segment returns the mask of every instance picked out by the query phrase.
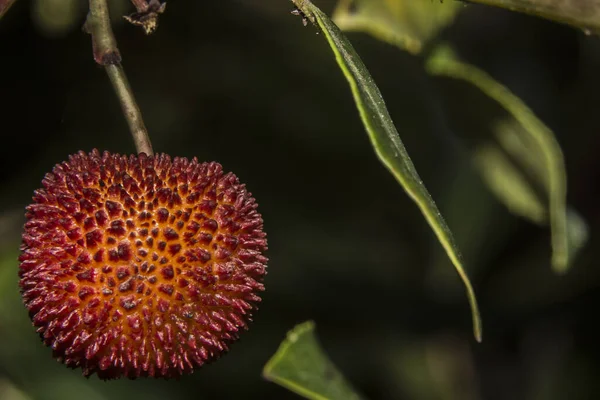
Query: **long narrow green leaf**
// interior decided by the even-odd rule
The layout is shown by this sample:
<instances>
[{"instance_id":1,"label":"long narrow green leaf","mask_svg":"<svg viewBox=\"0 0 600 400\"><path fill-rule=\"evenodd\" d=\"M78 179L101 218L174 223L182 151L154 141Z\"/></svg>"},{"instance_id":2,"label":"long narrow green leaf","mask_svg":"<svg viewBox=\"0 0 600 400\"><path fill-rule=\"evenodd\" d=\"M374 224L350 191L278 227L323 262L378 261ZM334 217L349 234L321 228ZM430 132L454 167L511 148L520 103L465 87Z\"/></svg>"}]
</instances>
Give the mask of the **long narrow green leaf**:
<instances>
[{"instance_id":1,"label":"long narrow green leaf","mask_svg":"<svg viewBox=\"0 0 600 400\"><path fill-rule=\"evenodd\" d=\"M277 351L264 367L263 375L266 379L274 382L304 397L315 400L357 400L361 397L353 390L342 375L324 353L314 334L314 324L311 320L298 325L288 333L287 337L282 343Z\"/></svg>"},{"instance_id":2,"label":"long narrow green leaf","mask_svg":"<svg viewBox=\"0 0 600 400\"><path fill-rule=\"evenodd\" d=\"M381 161L394 176L418 206L451 260L465 285L472 312L474 335L477 340L481 342L482 332L481 320L474 291L462 264L461 256L450 230L418 174L403 144L388 112L381 94L367 69L350 43L336 25L319 9L307 0L292 0L298 9L323 32L332 50L339 65L350 85L356 105L365 128L377 155Z\"/></svg>"},{"instance_id":3,"label":"long narrow green leaf","mask_svg":"<svg viewBox=\"0 0 600 400\"><path fill-rule=\"evenodd\" d=\"M427 69L431 74L445 76L470 82L508 111L517 123L514 127L499 124L496 130L499 142L505 141L504 148L518 158L530 162L529 169L540 177L549 198L549 212L553 250L552 265L555 271L564 272L568 268L570 259L569 250L569 235L567 223L566 185L566 176L563 155L559 145L550 129L536 117L523 101L483 71L469 64L460 61L450 48L446 46L441 46L428 58ZM513 143L516 139L519 143L511 148L508 142L512 138ZM529 149L527 154L522 154L523 149ZM536 157L540 158L539 162L533 162ZM518 127L518 133L514 132Z\"/></svg>"}]
</instances>

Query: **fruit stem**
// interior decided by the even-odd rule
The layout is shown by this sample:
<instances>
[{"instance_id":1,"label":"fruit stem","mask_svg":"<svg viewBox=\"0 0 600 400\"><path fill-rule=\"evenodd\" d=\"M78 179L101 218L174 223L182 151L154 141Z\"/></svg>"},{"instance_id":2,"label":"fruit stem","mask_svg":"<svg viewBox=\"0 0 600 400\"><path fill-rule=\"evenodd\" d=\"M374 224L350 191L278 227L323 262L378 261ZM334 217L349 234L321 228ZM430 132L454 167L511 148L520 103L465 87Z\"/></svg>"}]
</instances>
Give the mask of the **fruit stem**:
<instances>
[{"instance_id":1,"label":"fruit stem","mask_svg":"<svg viewBox=\"0 0 600 400\"><path fill-rule=\"evenodd\" d=\"M138 153L145 153L150 156L153 155L152 145L139 108L136 102L123 68L120 63L118 64L104 66L112 83L114 89L121 103L122 109L128 123Z\"/></svg>"},{"instance_id":2,"label":"fruit stem","mask_svg":"<svg viewBox=\"0 0 600 400\"><path fill-rule=\"evenodd\" d=\"M89 13L84 28L92 37L92 43L94 58L96 62L104 67L111 81L114 90L120 102L123 113L127 122L138 153L145 153L149 155L153 155L152 145L138 105L132 91L121 63L121 58L111 26L107 0L89 0Z\"/></svg>"}]
</instances>

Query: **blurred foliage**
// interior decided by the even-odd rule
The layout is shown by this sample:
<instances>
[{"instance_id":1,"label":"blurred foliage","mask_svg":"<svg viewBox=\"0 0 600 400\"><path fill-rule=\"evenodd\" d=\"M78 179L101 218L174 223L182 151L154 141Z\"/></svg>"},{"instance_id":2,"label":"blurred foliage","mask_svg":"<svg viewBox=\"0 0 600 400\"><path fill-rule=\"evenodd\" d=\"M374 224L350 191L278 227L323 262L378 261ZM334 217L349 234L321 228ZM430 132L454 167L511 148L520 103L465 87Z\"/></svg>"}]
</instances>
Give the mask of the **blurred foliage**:
<instances>
[{"instance_id":1,"label":"blurred foliage","mask_svg":"<svg viewBox=\"0 0 600 400\"><path fill-rule=\"evenodd\" d=\"M548 219L552 229L552 266L558 272L565 272L575 253L583 244L585 234L579 234L586 229L576 222L573 226L574 231L571 235L567 217L566 193L567 187L565 166L562 151L552 131L515 95L484 72L473 66L460 61L451 48L442 45L435 49L427 61L427 70L433 74L458 79L462 79L474 85L504 108L510 115L507 122L491 121L493 136L483 148L476 148L474 154L475 161L488 185L498 198L506 204L511 211L539 223L545 223ZM543 192L543 200L536 198L536 189ZM578 240L568 240L576 236Z\"/></svg>"},{"instance_id":2,"label":"blurred foliage","mask_svg":"<svg viewBox=\"0 0 600 400\"><path fill-rule=\"evenodd\" d=\"M84 15L86 10L86 4L78 0L33 0L32 11L33 17L38 27L45 35L52 36L60 36L67 33L77 25L82 14Z\"/></svg>"},{"instance_id":3,"label":"blurred foliage","mask_svg":"<svg viewBox=\"0 0 600 400\"><path fill-rule=\"evenodd\" d=\"M432 37L451 20L461 7L465 7L470 3L479 3L524 13L556 21L580 28L587 34L600 33L600 0L581 0L573 1L551 0L470 0L466 1L454 0L441 1L437 0L428 2L422 1L376 0L339 0L332 19L344 30L366 30L383 41L393 42L411 52L416 53L420 51L423 45L423 41ZM373 24L372 20L377 20L377 24Z\"/></svg>"},{"instance_id":4,"label":"blurred foliage","mask_svg":"<svg viewBox=\"0 0 600 400\"><path fill-rule=\"evenodd\" d=\"M500 7L513 11L520 12L564 23L584 30L585 34L590 34L592 30L598 35L600 32L600 0L579 0L573 1L551 0L469 0L470 2Z\"/></svg>"},{"instance_id":5,"label":"blurred foliage","mask_svg":"<svg viewBox=\"0 0 600 400\"><path fill-rule=\"evenodd\" d=\"M464 5L460 2L455 0L448 0L444 2L432 1L366 0L339 0L332 16L333 21L344 31L366 31L381 40L391 43L412 53L420 53L428 41L436 36L443 28L449 24Z\"/></svg>"},{"instance_id":6,"label":"blurred foliage","mask_svg":"<svg viewBox=\"0 0 600 400\"><path fill-rule=\"evenodd\" d=\"M29 400L30 398L17 388L9 381L5 379L0 380L0 398L7 400Z\"/></svg>"},{"instance_id":7,"label":"blurred foliage","mask_svg":"<svg viewBox=\"0 0 600 400\"><path fill-rule=\"evenodd\" d=\"M286 338L278 350L264 368L263 376L267 379L277 383L307 398L317 400L356 400L360 398L348 384L341 374L326 356L317 341L314 331L314 324L311 320L298 325L288 333Z\"/></svg>"},{"instance_id":8,"label":"blurred foliage","mask_svg":"<svg viewBox=\"0 0 600 400\"><path fill-rule=\"evenodd\" d=\"M85 12L59 38L44 31L33 17L33 2L18 1L0 22L0 109L2 114L0 165L0 394L33 399L155 399L298 398L294 394L261 378L260 371L288 329L300 321L314 319L328 357L359 392L372 399L590 399L600 394L598 332L593 316L600 298L599 244L594 233L600 228L599 189L595 183L599 178L600 41L579 31L523 15L474 5L464 8L452 23L437 33L436 39L450 43L462 60L488 73L514 93L554 132L564 154L569 186L568 202L589 225L589 240L566 275L558 277L549 270L547 231L513 216L492 196L471 163L474 148L494 135L493 130L508 116L488 97L468 82L426 75L424 61L358 33L349 37L377 82L394 121L403 126L403 142L455 236L476 287L486 326L485 342L475 346L468 324L462 284L448 267L447 257L410 201L375 159L345 82L323 39L290 15L291 3L277 0L234 0L170 3L157 32L149 37L125 23L119 15L131 11L127 1L114 1L126 12L111 8L124 62L158 152L217 161L236 173L258 199L270 240L270 267L264 300L251 328L222 360L178 381L151 380L100 382L55 362L34 331L18 296L16 259L23 211L44 173L76 150L97 148L123 152L134 151L127 128L104 72L92 62L89 37L80 32ZM323 0L317 4L330 15L335 1Z\"/></svg>"}]
</instances>

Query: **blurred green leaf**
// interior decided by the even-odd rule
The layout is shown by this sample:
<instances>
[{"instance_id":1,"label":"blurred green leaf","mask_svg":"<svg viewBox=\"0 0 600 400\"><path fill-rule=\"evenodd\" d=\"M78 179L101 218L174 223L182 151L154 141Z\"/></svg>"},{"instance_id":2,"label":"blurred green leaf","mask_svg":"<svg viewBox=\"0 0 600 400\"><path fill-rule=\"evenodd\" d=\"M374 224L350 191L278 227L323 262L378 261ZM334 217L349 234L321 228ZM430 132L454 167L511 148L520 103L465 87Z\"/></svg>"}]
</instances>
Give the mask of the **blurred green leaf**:
<instances>
[{"instance_id":1,"label":"blurred green leaf","mask_svg":"<svg viewBox=\"0 0 600 400\"><path fill-rule=\"evenodd\" d=\"M438 333L425 337L421 335L405 337L386 343L387 351L383 370L390 375L391 389L398 392L391 395L390 398L429 400L479 400L477 384L477 377L471 347L465 338L448 333Z\"/></svg>"},{"instance_id":2,"label":"blurred green leaf","mask_svg":"<svg viewBox=\"0 0 600 400\"><path fill-rule=\"evenodd\" d=\"M419 53L427 42L452 21L457 13L463 6L460 2L453 0L440 1L435 0L339 0L331 19L344 31L364 31L381 40L395 45L414 54Z\"/></svg>"},{"instance_id":3,"label":"blurred green leaf","mask_svg":"<svg viewBox=\"0 0 600 400\"><path fill-rule=\"evenodd\" d=\"M571 254L571 259L573 259L579 250L587 243L589 236L589 229L587 223L577 211L568 206L567 211L568 243Z\"/></svg>"},{"instance_id":4,"label":"blurred green leaf","mask_svg":"<svg viewBox=\"0 0 600 400\"><path fill-rule=\"evenodd\" d=\"M287 337L282 343L277 351L264 367L263 375L266 379L274 382L304 397L317 400L346 400L359 399L360 397L350 386L342 375L328 358L317 341L314 331L315 326L311 320L298 325L288 333Z\"/></svg>"},{"instance_id":5,"label":"blurred green leaf","mask_svg":"<svg viewBox=\"0 0 600 400\"><path fill-rule=\"evenodd\" d=\"M14 3L17 0L0 0L0 19L3 17L8 10Z\"/></svg>"},{"instance_id":6,"label":"blurred green leaf","mask_svg":"<svg viewBox=\"0 0 600 400\"><path fill-rule=\"evenodd\" d=\"M20 390L9 380L5 378L0 378L0 398L4 400L29 400L32 399Z\"/></svg>"},{"instance_id":7,"label":"blurred green leaf","mask_svg":"<svg viewBox=\"0 0 600 400\"><path fill-rule=\"evenodd\" d=\"M547 212L546 207L539 198L522 173L512 162L499 146L492 144L488 144L480 146L473 151L473 160L477 170L479 171L488 187L496 197L502 201L512 213L516 214L529 219L539 224L544 224L547 219Z\"/></svg>"},{"instance_id":8,"label":"blurred green leaf","mask_svg":"<svg viewBox=\"0 0 600 400\"><path fill-rule=\"evenodd\" d=\"M514 119L495 123L492 128L497 140L493 143L480 146L474 150L474 163L489 188L499 200L505 204L511 212L528 219L535 223L545 226L549 224L548 199L551 188L549 172L545 165L543 157L536 147L527 142L528 135L523 132L524 128ZM569 253L569 261L573 260L577 253L585 244L588 238L588 228L586 223L576 211L566 205L566 224L567 246ZM543 193L539 193L533 187L543 186Z\"/></svg>"},{"instance_id":9,"label":"blurred green leaf","mask_svg":"<svg viewBox=\"0 0 600 400\"><path fill-rule=\"evenodd\" d=\"M588 34L592 31L596 33L600 33L600 0L574 0L570 1L554 0L469 0L470 2L483 4L493 6L540 17L581 28Z\"/></svg>"},{"instance_id":10,"label":"blurred green leaf","mask_svg":"<svg viewBox=\"0 0 600 400\"><path fill-rule=\"evenodd\" d=\"M307 0L293 0L297 7L307 18L319 27L324 34L334 54L339 65L350 85L360 116L377 155L381 161L394 176L421 210L424 216L453 263L465 286L472 312L474 335L477 340L481 341L482 332L481 321L475 294L468 277L463 267L461 256L450 230L418 174L403 144L390 116L380 92L364 64L350 43L336 25L319 9Z\"/></svg>"},{"instance_id":11,"label":"blurred green leaf","mask_svg":"<svg viewBox=\"0 0 600 400\"><path fill-rule=\"evenodd\" d=\"M58 37L66 35L71 30L81 23L80 19L84 17L85 13L84 3L78 0L34 0L32 7L33 18L36 24L37 28L47 36Z\"/></svg>"},{"instance_id":12,"label":"blurred green leaf","mask_svg":"<svg viewBox=\"0 0 600 400\"><path fill-rule=\"evenodd\" d=\"M575 249L581 247L587 236L585 224L580 217L570 217L574 223L572 231L567 216L566 192L567 188L564 160L560 146L551 130L514 94L483 71L459 60L450 47L441 45L432 54L427 62L427 68L430 74L464 80L472 84L499 104L510 114L511 118L495 123L492 127L496 143L476 148L474 155L475 163L492 192L514 213L540 224L545 224L549 218L552 234L552 265L555 271L560 272L566 271L575 253ZM541 190L545 198L541 200L535 189Z\"/></svg>"}]
</instances>

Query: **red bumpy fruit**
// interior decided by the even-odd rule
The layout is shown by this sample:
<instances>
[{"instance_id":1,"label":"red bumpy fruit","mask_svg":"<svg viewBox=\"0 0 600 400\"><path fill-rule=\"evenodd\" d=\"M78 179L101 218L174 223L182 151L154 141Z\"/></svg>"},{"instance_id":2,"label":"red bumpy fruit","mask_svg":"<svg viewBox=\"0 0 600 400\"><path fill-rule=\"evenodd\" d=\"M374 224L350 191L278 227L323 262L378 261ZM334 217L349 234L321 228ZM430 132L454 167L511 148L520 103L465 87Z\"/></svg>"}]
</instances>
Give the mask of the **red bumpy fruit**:
<instances>
[{"instance_id":1,"label":"red bumpy fruit","mask_svg":"<svg viewBox=\"0 0 600 400\"><path fill-rule=\"evenodd\" d=\"M53 355L70 367L81 367L85 376L95 373L103 379L144 376L176 377L219 357L247 326L263 285L267 259L263 254L268 247L262 219L252 196L232 173L224 174L221 165L159 155L150 158L144 154L128 157L95 150L88 154L80 152L54 168L43 180L43 188L35 191L34 202L27 207L19 274L22 296L33 322L45 343L53 348Z\"/></svg>"}]
</instances>

